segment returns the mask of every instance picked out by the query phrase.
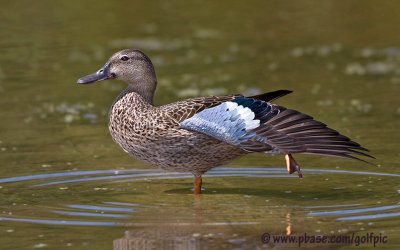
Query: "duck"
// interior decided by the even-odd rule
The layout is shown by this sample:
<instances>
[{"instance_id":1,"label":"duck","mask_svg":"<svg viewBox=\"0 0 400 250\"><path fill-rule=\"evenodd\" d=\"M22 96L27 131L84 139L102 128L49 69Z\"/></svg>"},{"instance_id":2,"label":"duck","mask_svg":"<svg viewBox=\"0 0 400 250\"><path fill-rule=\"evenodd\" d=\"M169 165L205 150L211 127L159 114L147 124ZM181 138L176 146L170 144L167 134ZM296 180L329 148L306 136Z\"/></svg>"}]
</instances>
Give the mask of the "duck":
<instances>
[{"instance_id":1,"label":"duck","mask_svg":"<svg viewBox=\"0 0 400 250\"><path fill-rule=\"evenodd\" d=\"M89 84L106 80L121 80L129 85L116 97L108 112L108 127L113 140L128 154L138 160L160 169L177 172L190 172L194 175L193 194L200 194L202 190L202 175L212 168L226 164L238 158L251 153L274 154L284 155L287 170L289 174L297 172L299 179L303 177L299 164L295 160L292 154L307 154L336 157L364 161L360 156L373 158L364 147L309 115L272 103L276 99L291 93L291 90L278 90L258 95L246 96L239 94L191 98L159 106L152 104L157 84L157 79L154 67L149 57L139 49L125 49L113 54L100 70L76 80L78 84Z\"/></svg>"}]
</instances>

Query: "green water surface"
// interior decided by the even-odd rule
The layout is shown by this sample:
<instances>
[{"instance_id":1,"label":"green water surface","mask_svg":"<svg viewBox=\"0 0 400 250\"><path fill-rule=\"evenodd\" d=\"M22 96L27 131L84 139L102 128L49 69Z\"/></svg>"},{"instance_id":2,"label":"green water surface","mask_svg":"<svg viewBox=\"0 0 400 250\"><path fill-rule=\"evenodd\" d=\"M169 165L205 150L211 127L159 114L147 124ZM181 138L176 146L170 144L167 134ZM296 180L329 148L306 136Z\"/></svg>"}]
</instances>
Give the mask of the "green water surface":
<instances>
[{"instance_id":1,"label":"green water surface","mask_svg":"<svg viewBox=\"0 0 400 250\"><path fill-rule=\"evenodd\" d=\"M229 249L298 248L298 244L261 242L261 234L287 235L363 236L369 233L386 237L387 243L378 243L377 248L400 249L400 193L400 130L400 2L393 1L113 1L3 0L0 11L0 249ZM112 141L107 128L107 111L113 100L125 86L121 81L107 81L88 86L77 86L75 80L99 69L114 52L127 48L141 49L153 60L159 81L154 102L159 105L190 97L236 93L253 94L281 89L294 90L292 94L276 101L281 105L305 112L368 148L377 159L370 164L334 158L296 155L296 159L305 172L302 180L287 174L283 157L258 154L252 154L208 173L203 179L203 194L199 197L191 195L192 175L185 173L169 173L154 169L128 156ZM355 249L373 248L371 243L353 244L302 244L306 248Z\"/></svg>"}]
</instances>

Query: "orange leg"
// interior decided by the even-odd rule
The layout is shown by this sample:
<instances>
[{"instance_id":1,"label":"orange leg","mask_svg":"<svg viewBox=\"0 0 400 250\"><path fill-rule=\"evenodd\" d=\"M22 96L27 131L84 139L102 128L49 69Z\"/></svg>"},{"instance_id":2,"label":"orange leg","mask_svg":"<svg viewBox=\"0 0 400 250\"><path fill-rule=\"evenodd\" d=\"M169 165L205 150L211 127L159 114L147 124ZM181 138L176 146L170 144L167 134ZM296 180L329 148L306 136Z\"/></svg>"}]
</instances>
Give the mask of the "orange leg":
<instances>
[{"instance_id":1,"label":"orange leg","mask_svg":"<svg viewBox=\"0 0 400 250\"><path fill-rule=\"evenodd\" d=\"M197 176L199 177L195 177L194 184L194 188L193 190L194 194L201 194L202 178L201 176Z\"/></svg>"},{"instance_id":2,"label":"orange leg","mask_svg":"<svg viewBox=\"0 0 400 250\"><path fill-rule=\"evenodd\" d=\"M288 173L291 174L293 173L290 165L290 161L289 154L285 154L286 165Z\"/></svg>"},{"instance_id":3,"label":"orange leg","mask_svg":"<svg viewBox=\"0 0 400 250\"><path fill-rule=\"evenodd\" d=\"M299 166L292 156L291 154L285 154L285 156L287 171L291 174L295 172L297 172L300 179L301 178L304 176L302 174Z\"/></svg>"}]
</instances>

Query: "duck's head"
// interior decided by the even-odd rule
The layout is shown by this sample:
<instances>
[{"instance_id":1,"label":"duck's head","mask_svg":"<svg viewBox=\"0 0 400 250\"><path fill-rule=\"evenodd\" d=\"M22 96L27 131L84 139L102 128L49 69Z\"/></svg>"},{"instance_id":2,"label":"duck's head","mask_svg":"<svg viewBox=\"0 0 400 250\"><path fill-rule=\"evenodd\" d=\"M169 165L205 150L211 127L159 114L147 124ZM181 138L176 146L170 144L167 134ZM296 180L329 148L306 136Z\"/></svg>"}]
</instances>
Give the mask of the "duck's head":
<instances>
[{"instance_id":1,"label":"duck's head","mask_svg":"<svg viewBox=\"0 0 400 250\"><path fill-rule=\"evenodd\" d=\"M112 55L103 67L96 72L78 79L77 84L88 84L109 79L115 79L127 82L132 90L136 92L146 99L150 99L151 100L155 90L157 82L154 67L149 57L139 50L133 49L125 49Z\"/></svg>"}]
</instances>

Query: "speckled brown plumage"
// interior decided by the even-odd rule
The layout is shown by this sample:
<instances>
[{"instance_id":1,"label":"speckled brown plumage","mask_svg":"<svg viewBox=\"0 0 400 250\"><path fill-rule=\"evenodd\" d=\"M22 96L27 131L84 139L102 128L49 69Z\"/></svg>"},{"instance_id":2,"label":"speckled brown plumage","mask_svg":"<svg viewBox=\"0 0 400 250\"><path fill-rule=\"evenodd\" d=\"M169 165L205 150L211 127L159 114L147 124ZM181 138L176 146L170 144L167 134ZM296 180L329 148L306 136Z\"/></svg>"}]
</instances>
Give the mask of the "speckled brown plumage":
<instances>
[{"instance_id":1,"label":"speckled brown plumage","mask_svg":"<svg viewBox=\"0 0 400 250\"><path fill-rule=\"evenodd\" d=\"M109 111L108 126L113 140L126 152L135 158L156 167L171 171L191 171L196 178L194 184L194 192L200 192L201 180L201 175L211 168L227 163L243 155L254 152L284 154L287 167L289 173L297 172L302 177L299 166L290 154L294 153L323 155L361 160L351 154L372 157L364 152L367 150L347 137L308 116L297 111L269 103L273 100L291 92L286 90L280 90L250 97L235 95L204 97L194 98L160 106L153 106L153 97L157 82L154 68L149 58L142 51L130 49L115 53L101 69L95 73L79 79L77 83L86 84L108 79L116 79L128 82L128 87L116 98Z\"/></svg>"},{"instance_id":2,"label":"speckled brown plumage","mask_svg":"<svg viewBox=\"0 0 400 250\"><path fill-rule=\"evenodd\" d=\"M128 88L123 95L116 100L109 113L109 129L113 139L119 145L129 154L135 158L156 167L171 171L191 171L195 176L199 176L213 167L221 165L231 161L238 157L248 153L238 148L200 133L179 128L179 122L183 119L192 115L197 111L216 104L226 100L232 99L232 97L198 98L174 103L162 106L154 106L148 103L138 94L132 91Z\"/></svg>"}]
</instances>

